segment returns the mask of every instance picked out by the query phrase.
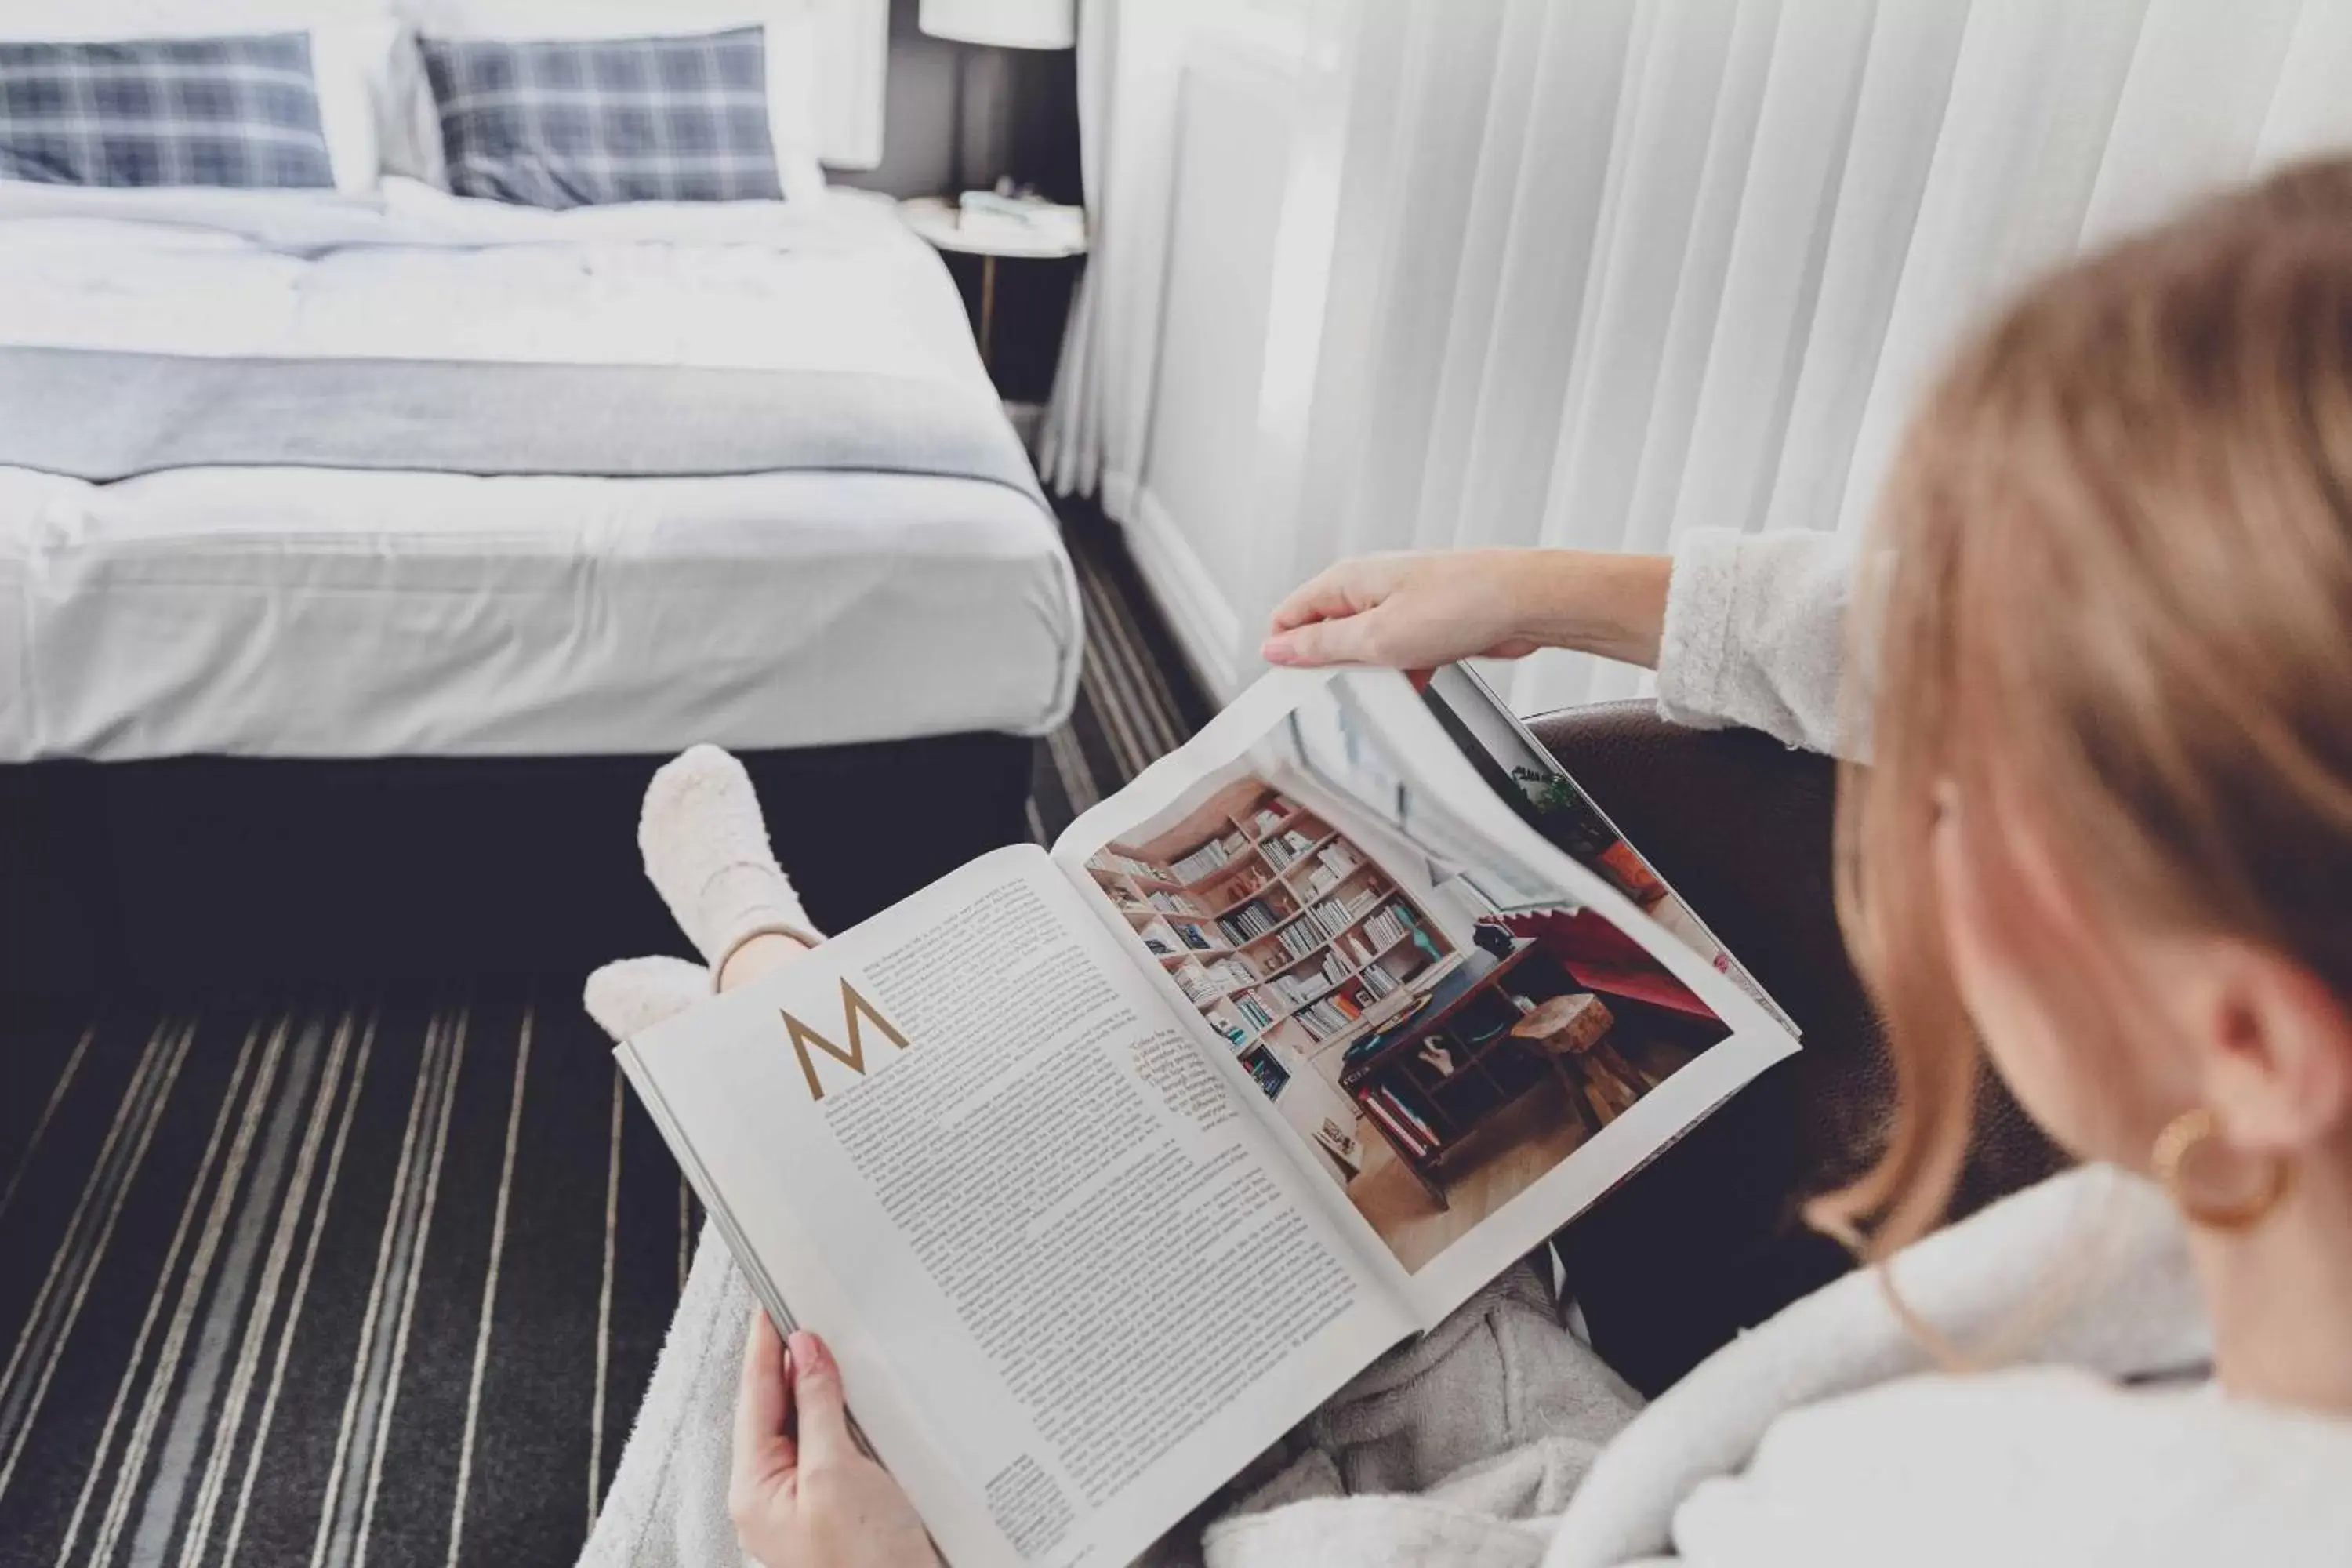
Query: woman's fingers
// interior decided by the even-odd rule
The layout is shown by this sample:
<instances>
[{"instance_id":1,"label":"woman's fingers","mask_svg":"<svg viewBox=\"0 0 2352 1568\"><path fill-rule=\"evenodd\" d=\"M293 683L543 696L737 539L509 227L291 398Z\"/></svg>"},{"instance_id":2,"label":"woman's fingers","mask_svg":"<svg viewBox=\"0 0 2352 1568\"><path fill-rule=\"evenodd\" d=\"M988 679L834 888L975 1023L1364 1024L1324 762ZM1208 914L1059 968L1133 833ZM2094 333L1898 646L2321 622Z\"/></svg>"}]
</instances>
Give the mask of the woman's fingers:
<instances>
[{"instance_id":1,"label":"woman's fingers","mask_svg":"<svg viewBox=\"0 0 2352 1568\"><path fill-rule=\"evenodd\" d=\"M1381 595L1365 581L1368 561L1360 559L1339 562L1321 572L1288 595L1272 613L1270 630L1276 634L1315 622L1349 616L1370 606Z\"/></svg>"},{"instance_id":2,"label":"woman's fingers","mask_svg":"<svg viewBox=\"0 0 2352 1568\"><path fill-rule=\"evenodd\" d=\"M752 1312L738 1403L733 1454L733 1494L739 1505L761 1494L795 1468L798 1457L793 1440L783 1433L792 1403L792 1384L783 1344L763 1310Z\"/></svg>"},{"instance_id":3,"label":"woman's fingers","mask_svg":"<svg viewBox=\"0 0 2352 1568\"><path fill-rule=\"evenodd\" d=\"M795 1331L790 1343L793 1396L798 1411L797 1429L800 1447L806 1463L813 1468L841 1463L859 1457L849 1431L839 1368L824 1341L812 1331Z\"/></svg>"},{"instance_id":4,"label":"woman's fingers","mask_svg":"<svg viewBox=\"0 0 2352 1568\"><path fill-rule=\"evenodd\" d=\"M1261 656L1276 665L1307 666L1377 662L1372 655L1370 617L1373 613L1369 611L1342 618L1319 620L1273 634L1263 644Z\"/></svg>"}]
</instances>

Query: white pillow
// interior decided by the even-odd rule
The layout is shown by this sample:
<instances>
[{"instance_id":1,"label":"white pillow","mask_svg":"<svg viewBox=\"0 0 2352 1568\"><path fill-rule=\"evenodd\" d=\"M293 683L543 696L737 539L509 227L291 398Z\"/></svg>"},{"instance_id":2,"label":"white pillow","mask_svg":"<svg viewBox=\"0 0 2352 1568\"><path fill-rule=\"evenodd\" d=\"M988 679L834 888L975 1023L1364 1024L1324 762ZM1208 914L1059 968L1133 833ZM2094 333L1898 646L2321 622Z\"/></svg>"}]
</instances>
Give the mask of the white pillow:
<instances>
[{"instance_id":1,"label":"white pillow","mask_svg":"<svg viewBox=\"0 0 2352 1568\"><path fill-rule=\"evenodd\" d=\"M394 0L398 14L415 34L433 37L513 42L688 37L755 25L764 28L769 118L781 186L787 200L807 202L824 195L824 178L818 158L814 22L803 0ZM416 50L404 48L424 110L390 158L391 168L440 186L447 184L436 113Z\"/></svg>"},{"instance_id":2,"label":"white pillow","mask_svg":"<svg viewBox=\"0 0 2352 1568\"><path fill-rule=\"evenodd\" d=\"M337 195L365 195L375 192L383 165L382 123L395 88L395 61L406 49L386 0L0 0L0 43L89 43L154 38L222 37L304 32L310 36L316 93Z\"/></svg>"}]
</instances>

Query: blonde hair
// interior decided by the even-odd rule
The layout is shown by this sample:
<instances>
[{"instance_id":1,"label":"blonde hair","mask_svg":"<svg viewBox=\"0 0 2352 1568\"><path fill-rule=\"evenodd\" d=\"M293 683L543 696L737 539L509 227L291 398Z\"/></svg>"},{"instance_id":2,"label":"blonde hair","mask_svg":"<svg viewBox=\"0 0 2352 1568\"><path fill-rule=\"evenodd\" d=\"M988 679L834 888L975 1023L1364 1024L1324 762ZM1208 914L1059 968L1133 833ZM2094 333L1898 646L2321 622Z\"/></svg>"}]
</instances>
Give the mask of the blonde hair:
<instances>
[{"instance_id":1,"label":"blonde hair","mask_svg":"<svg viewBox=\"0 0 2352 1568\"><path fill-rule=\"evenodd\" d=\"M2232 934L2294 958L2341 997L2352 998L2352 159L2301 164L2074 266L2032 288L1961 351L1908 429L1865 549L1853 637L1873 760L1843 771L1837 821L1839 918L1888 1033L1898 1084L1896 1120L1874 1167L1810 1207L1815 1222L1882 1257L1940 1222L1967 1155L1980 1058L1947 956L1928 847L1943 789L1967 802L1964 851L1999 902L2000 927L2017 943L2054 939L2046 902L2030 895L2007 828L2024 826L2084 922ZM2072 952L2086 983L2036 986L2070 1041L2095 1050L2118 1026L2100 1001L2098 953Z\"/></svg>"}]
</instances>

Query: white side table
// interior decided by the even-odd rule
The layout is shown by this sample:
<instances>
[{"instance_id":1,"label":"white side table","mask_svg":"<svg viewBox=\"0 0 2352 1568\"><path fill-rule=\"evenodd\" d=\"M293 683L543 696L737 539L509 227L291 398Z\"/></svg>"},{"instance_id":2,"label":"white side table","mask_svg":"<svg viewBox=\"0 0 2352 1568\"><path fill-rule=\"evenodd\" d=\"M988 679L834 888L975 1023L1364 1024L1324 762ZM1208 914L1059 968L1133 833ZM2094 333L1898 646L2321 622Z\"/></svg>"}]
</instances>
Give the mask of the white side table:
<instances>
[{"instance_id":1,"label":"white side table","mask_svg":"<svg viewBox=\"0 0 2352 1568\"><path fill-rule=\"evenodd\" d=\"M1012 223L988 222L967 225L954 198L926 196L902 200L898 206L902 218L916 234L943 252L974 255L982 258L982 289L978 342L983 363L992 370L992 345L995 268L999 259L1059 259L1085 254L1088 247L1086 236L1071 237L1025 231Z\"/></svg>"}]
</instances>

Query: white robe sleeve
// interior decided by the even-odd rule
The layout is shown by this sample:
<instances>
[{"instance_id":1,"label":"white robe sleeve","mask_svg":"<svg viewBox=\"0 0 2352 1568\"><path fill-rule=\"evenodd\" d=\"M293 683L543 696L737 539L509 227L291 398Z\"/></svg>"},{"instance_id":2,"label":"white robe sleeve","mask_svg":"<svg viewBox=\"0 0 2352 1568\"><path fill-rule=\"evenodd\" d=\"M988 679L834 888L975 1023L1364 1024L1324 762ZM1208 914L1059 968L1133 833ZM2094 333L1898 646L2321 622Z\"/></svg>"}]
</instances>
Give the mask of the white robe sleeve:
<instances>
[{"instance_id":1,"label":"white robe sleeve","mask_svg":"<svg viewBox=\"0 0 2352 1568\"><path fill-rule=\"evenodd\" d=\"M1842 734L1840 708L1851 556L1838 536L1805 530L1751 534L1710 529L1692 531L1677 544L1667 598L1657 674L1659 711L1671 721L1702 729L1742 725L1759 729L1792 746L1845 754L1856 746Z\"/></svg>"}]
</instances>

